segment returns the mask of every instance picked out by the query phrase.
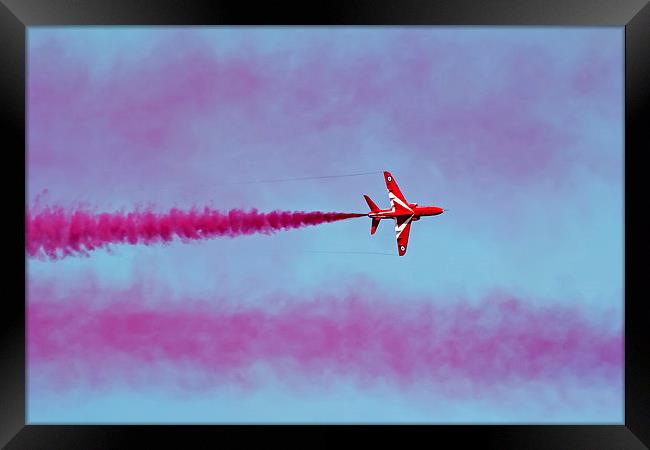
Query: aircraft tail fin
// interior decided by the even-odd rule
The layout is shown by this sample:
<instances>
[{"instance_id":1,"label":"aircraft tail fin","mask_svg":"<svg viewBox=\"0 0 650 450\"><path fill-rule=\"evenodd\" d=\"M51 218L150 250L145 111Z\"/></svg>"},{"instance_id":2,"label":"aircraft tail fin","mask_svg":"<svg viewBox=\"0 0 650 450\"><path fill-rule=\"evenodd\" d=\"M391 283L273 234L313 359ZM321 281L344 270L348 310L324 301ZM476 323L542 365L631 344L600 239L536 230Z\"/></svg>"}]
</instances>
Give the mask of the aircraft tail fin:
<instances>
[{"instance_id":1,"label":"aircraft tail fin","mask_svg":"<svg viewBox=\"0 0 650 450\"><path fill-rule=\"evenodd\" d=\"M371 211L372 212L376 212L380 211L380 210L374 202L366 195L364 195L364 197Z\"/></svg>"},{"instance_id":2,"label":"aircraft tail fin","mask_svg":"<svg viewBox=\"0 0 650 450\"><path fill-rule=\"evenodd\" d=\"M371 226L371 230L370 234L372 235L375 234L375 233L380 222L380 219L374 218L372 220Z\"/></svg>"}]
</instances>

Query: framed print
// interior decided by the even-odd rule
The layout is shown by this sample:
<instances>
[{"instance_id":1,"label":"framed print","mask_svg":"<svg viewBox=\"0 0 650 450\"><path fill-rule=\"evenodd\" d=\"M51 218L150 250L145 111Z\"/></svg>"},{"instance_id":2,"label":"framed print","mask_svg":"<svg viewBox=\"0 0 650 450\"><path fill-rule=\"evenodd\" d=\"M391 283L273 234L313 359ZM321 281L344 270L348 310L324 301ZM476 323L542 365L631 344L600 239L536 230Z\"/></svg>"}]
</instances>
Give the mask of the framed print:
<instances>
[{"instance_id":1,"label":"framed print","mask_svg":"<svg viewBox=\"0 0 650 450\"><path fill-rule=\"evenodd\" d=\"M286 425L297 431L341 429L383 433L381 425L399 425L434 438L495 448L643 448L649 441L645 306L632 291L635 245L628 235L638 223L627 188L643 165L632 163L641 146L647 102L650 7L640 0L611 5L601 2L523 3L407 2L398 11L385 1L288 10L246 8L226 3L137 3L3 2L3 104L12 153L25 170L8 170L24 188L10 217L17 217L25 278L13 277L20 288L5 301L2 443L12 448L122 447L132 439L214 438L250 428L271 434Z\"/></svg>"}]
</instances>

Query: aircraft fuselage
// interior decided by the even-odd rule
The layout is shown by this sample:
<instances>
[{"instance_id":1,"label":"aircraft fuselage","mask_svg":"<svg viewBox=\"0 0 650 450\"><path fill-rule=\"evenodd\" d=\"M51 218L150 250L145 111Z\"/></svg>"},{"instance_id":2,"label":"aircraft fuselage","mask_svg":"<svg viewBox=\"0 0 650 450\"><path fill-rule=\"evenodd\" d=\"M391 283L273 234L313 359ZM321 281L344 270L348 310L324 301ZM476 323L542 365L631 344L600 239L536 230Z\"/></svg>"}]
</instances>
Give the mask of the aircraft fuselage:
<instances>
[{"instance_id":1,"label":"aircraft fuselage","mask_svg":"<svg viewBox=\"0 0 650 450\"><path fill-rule=\"evenodd\" d=\"M445 211L441 208L436 206L426 206L420 207L414 204L409 204L413 212L395 211L392 209L382 210L375 212L369 212L368 217L380 219L392 219L400 217L408 217L413 216L412 221L418 220L420 217L427 216L435 216L443 213Z\"/></svg>"}]
</instances>

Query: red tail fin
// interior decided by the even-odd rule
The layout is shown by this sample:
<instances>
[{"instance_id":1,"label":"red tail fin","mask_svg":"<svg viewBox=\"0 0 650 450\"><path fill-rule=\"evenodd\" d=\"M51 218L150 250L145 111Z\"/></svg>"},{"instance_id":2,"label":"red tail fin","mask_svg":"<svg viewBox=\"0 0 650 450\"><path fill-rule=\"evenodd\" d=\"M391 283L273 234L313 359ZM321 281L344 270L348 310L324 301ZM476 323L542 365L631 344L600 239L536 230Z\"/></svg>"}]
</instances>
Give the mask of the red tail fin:
<instances>
[{"instance_id":1,"label":"red tail fin","mask_svg":"<svg viewBox=\"0 0 650 450\"><path fill-rule=\"evenodd\" d=\"M380 219L374 218L372 219L371 228L371 235L373 235L375 233L378 226L380 222Z\"/></svg>"},{"instance_id":2,"label":"red tail fin","mask_svg":"<svg viewBox=\"0 0 650 450\"><path fill-rule=\"evenodd\" d=\"M372 212L376 212L380 211L380 210L374 202L366 195L364 195L364 197L371 211Z\"/></svg>"}]
</instances>

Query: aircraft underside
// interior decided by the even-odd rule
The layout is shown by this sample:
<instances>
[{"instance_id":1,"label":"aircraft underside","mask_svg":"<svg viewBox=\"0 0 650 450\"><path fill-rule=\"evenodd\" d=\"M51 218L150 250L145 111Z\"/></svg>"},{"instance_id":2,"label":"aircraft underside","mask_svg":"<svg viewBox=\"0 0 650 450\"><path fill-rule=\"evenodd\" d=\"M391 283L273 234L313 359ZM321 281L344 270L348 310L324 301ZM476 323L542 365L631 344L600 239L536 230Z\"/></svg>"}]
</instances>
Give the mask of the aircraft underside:
<instances>
[{"instance_id":1,"label":"aircraft underside","mask_svg":"<svg viewBox=\"0 0 650 450\"><path fill-rule=\"evenodd\" d=\"M417 203L408 203L399 188L391 173L385 171L384 175L391 205L391 210L381 210L366 194L364 197L371 211L367 215L372 219L371 228L371 234L375 233L379 224L382 219L391 219L395 220L395 230L399 256L404 256L407 248L411 223L418 220L423 216L431 216L440 214L445 210L435 206L418 207Z\"/></svg>"}]
</instances>

